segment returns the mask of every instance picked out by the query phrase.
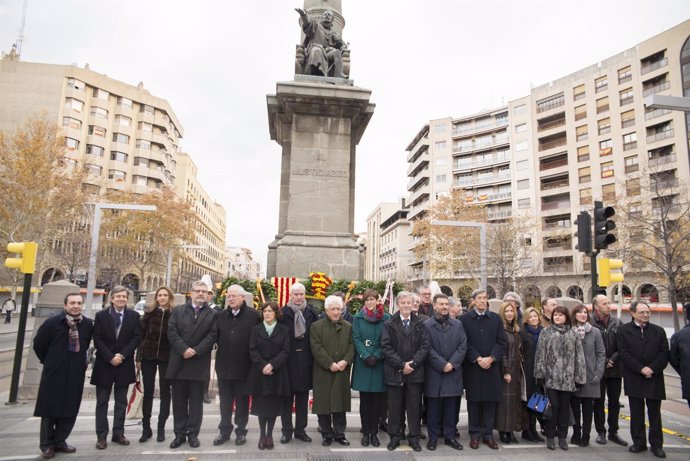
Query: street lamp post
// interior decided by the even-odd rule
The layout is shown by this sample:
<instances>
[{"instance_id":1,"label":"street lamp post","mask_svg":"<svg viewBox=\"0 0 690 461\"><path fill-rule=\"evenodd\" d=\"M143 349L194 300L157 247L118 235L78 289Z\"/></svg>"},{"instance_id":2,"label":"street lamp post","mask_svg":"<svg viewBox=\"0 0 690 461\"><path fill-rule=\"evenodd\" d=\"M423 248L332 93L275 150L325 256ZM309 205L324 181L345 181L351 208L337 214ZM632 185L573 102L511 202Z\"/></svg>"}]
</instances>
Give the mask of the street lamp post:
<instances>
[{"instance_id":1,"label":"street lamp post","mask_svg":"<svg viewBox=\"0 0 690 461\"><path fill-rule=\"evenodd\" d=\"M455 221L441 220L432 220L431 225L447 226L454 227L471 227L480 229L480 272L481 276L480 285L481 289L486 290L487 286L487 271L486 232L486 223L476 222Z\"/></svg>"},{"instance_id":2,"label":"street lamp post","mask_svg":"<svg viewBox=\"0 0 690 461\"><path fill-rule=\"evenodd\" d=\"M94 217L91 236L91 244L88 269L87 282L87 289L85 305L86 314L87 318L92 316L92 307L96 282L96 267L102 211L104 209L142 211L154 211L158 208L154 205L122 204L106 203L97 203L95 206Z\"/></svg>"},{"instance_id":3,"label":"street lamp post","mask_svg":"<svg viewBox=\"0 0 690 461\"><path fill-rule=\"evenodd\" d=\"M180 245L169 249L168 251L167 258L166 279L165 286L170 287L173 253L175 248L180 249L203 249L207 247L203 245Z\"/></svg>"}]
</instances>

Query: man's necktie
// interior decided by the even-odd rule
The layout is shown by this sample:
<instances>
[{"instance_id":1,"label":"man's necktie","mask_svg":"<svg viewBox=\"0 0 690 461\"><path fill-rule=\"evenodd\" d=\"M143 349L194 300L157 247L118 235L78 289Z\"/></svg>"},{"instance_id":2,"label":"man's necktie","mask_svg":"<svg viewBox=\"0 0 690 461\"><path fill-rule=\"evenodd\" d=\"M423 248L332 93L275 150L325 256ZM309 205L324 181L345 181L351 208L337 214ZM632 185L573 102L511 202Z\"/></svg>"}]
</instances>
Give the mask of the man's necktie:
<instances>
[{"instance_id":1,"label":"man's necktie","mask_svg":"<svg viewBox=\"0 0 690 461\"><path fill-rule=\"evenodd\" d=\"M404 331L406 334L409 330L409 319L405 319L404 321L403 319L403 325Z\"/></svg>"},{"instance_id":2,"label":"man's necktie","mask_svg":"<svg viewBox=\"0 0 690 461\"><path fill-rule=\"evenodd\" d=\"M115 322L116 330L116 337L120 336L119 335L120 330L122 322L122 313L118 312L116 312Z\"/></svg>"}]
</instances>

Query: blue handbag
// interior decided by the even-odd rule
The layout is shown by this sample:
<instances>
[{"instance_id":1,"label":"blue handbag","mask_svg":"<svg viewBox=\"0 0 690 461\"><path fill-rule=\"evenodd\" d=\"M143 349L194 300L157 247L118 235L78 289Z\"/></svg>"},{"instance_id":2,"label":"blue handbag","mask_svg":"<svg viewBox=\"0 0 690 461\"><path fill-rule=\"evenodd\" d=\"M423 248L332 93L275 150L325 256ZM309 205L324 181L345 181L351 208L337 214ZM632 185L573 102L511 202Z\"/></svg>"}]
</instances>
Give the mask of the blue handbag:
<instances>
[{"instance_id":1,"label":"blue handbag","mask_svg":"<svg viewBox=\"0 0 690 461\"><path fill-rule=\"evenodd\" d=\"M543 415L549 411L550 407L550 403L549 399L544 393L538 392L534 392L528 401L527 405L529 409L539 414Z\"/></svg>"}]
</instances>

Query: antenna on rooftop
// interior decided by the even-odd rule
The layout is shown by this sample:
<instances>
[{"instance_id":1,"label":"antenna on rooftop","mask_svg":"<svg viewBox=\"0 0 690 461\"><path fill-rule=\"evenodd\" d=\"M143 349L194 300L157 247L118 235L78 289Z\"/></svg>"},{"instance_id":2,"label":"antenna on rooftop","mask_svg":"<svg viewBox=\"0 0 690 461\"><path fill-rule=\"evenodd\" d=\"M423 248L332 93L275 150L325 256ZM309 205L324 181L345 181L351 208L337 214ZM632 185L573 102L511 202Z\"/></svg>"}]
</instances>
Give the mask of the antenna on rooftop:
<instances>
[{"instance_id":1,"label":"antenna on rooftop","mask_svg":"<svg viewBox=\"0 0 690 461\"><path fill-rule=\"evenodd\" d=\"M16 49L16 54L19 58L21 55L22 46L24 38L24 33L26 18L28 0L24 0L22 10L22 16L19 34L18 40L16 42L13 47L13 49Z\"/></svg>"}]
</instances>

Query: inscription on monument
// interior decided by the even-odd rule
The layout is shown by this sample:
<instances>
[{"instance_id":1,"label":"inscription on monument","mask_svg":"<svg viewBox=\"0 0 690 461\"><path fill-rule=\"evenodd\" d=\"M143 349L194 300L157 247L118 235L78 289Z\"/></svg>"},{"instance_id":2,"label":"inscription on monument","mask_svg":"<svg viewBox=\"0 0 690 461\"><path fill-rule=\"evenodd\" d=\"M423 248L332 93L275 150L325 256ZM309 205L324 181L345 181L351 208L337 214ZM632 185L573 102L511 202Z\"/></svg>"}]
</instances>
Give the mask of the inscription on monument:
<instances>
[{"instance_id":1,"label":"inscription on monument","mask_svg":"<svg viewBox=\"0 0 690 461\"><path fill-rule=\"evenodd\" d=\"M293 170L292 174L296 176L309 176L318 177L341 178L348 178L348 172L344 170L324 169L318 168L298 168Z\"/></svg>"}]
</instances>

